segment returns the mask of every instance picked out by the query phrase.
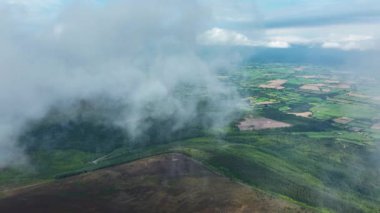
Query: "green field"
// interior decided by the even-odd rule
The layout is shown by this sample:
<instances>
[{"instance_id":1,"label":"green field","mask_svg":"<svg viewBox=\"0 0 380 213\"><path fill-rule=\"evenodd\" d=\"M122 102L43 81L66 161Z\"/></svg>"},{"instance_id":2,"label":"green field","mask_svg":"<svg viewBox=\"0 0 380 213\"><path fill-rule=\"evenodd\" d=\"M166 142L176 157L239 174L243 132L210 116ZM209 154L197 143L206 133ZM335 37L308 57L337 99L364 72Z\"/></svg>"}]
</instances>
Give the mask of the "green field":
<instances>
[{"instance_id":1,"label":"green field","mask_svg":"<svg viewBox=\"0 0 380 213\"><path fill-rule=\"evenodd\" d=\"M124 134L118 129L86 124L84 132L96 132L97 137L86 140L77 140L83 137L69 131L72 136L64 138L71 141L67 146L45 144L42 140L34 140L28 148L31 165L24 168L8 168L0 172L0 186L4 189L36 182L57 179L162 153L173 152L180 152L199 160L212 170L256 188L322 212L380 212L380 145L380 130L370 128L380 122L380 105L372 91L377 86L379 91L379 82L363 85L361 78L350 78L351 75L329 68L304 65L301 70L300 65L284 64L251 64L229 73L221 73L223 81L236 87L242 98L247 104L238 117L221 133L216 134L206 130L198 130L193 123L194 131L180 132L174 137L164 137L168 140L157 143L131 144L127 141L120 143ZM292 124L292 127L249 131L240 131L237 125L243 118L248 116L263 117ZM278 79L287 80L282 89L259 88L261 84ZM41 124L32 134L39 136L54 130ZM301 113L311 112L311 117L300 117L290 113ZM317 85L318 89L304 89L300 87L311 84ZM337 122L333 120L344 117L349 118L349 122ZM107 135L112 135L110 141ZM272 102L264 104L260 102Z\"/></svg>"}]
</instances>

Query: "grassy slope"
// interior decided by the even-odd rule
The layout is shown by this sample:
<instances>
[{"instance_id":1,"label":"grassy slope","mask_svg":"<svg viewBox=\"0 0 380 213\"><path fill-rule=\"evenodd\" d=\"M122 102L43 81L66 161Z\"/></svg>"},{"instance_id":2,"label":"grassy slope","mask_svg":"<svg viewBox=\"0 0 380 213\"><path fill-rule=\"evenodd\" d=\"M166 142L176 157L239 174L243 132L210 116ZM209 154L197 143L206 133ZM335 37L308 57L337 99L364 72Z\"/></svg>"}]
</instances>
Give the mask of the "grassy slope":
<instances>
[{"instance_id":1,"label":"grassy slope","mask_svg":"<svg viewBox=\"0 0 380 213\"><path fill-rule=\"evenodd\" d=\"M63 160L40 154L39 159L45 158L51 161L49 171L56 171L49 173L49 177L55 173L59 177L63 177L108 166L122 163L165 152L178 152L186 154L202 162L209 167L227 176L243 182L260 189L284 196L288 198L322 210L327 209L343 212L375 211L376 205L380 200L375 198L379 193L379 188L370 191L375 194L366 196L362 193L358 193L355 187L366 187L361 180L351 179L350 173L355 168L350 168L351 163L362 163L357 159L350 159L355 148L349 147L354 150L343 152L336 152L341 147L332 148L327 144L320 144L319 140L291 134L285 135L277 135L273 132L269 133L237 133L226 135L223 140L209 137L192 139L163 145L159 145L132 151L126 148L116 150L104 160L95 165L87 163L85 169L73 170L67 168L81 168L88 159L85 154L80 157L74 153L67 153L67 157L80 158L82 159L69 161L64 165L60 164ZM379 183L368 182L368 188ZM58 173L58 171L72 171L68 173Z\"/></svg>"}]
</instances>

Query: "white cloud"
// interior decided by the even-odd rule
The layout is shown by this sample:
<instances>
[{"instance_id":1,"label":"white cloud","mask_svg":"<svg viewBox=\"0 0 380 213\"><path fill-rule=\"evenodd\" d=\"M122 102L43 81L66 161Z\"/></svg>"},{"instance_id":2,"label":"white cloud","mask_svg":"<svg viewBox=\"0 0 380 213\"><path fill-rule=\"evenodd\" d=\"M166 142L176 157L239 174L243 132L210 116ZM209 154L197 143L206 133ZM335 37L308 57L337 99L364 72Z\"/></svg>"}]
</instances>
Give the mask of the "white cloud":
<instances>
[{"instance_id":1,"label":"white cloud","mask_svg":"<svg viewBox=\"0 0 380 213\"><path fill-rule=\"evenodd\" d=\"M213 28L209 30L208 30L202 34L198 37L198 41L202 44L211 45L223 45L242 46L256 46L255 43L246 36L243 34L234 31L218 28Z\"/></svg>"},{"instance_id":2,"label":"white cloud","mask_svg":"<svg viewBox=\"0 0 380 213\"><path fill-rule=\"evenodd\" d=\"M341 46L339 43L335 42L324 42L322 45L323 48L340 48Z\"/></svg>"},{"instance_id":3,"label":"white cloud","mask_svg":"<svg viewBox=\"0 0 380 213\"><path fill-rule=\"evenodd\" d=\"M352 42L363 41L372 40L373 38L373 36L363 35L348 35L348 36L342 39L342 41Z\"/></svg>"},{"instance_id":4,"label":"white cloud","mask_svg":"<svg viewBox=\"0 0 380 213\"><path fill-rule=\"evenodd\" d=\"M365 35L360 35L350 34L352 35L343 36L339 36L333 35L329 38L322 42L321 47L324 48L334 49L349 50L367 50L373 48L373 41L374 37L373 36Z\"/></svg>"},{"instance_id":5,"label":"white cloud","mask_svg":"<svg viewBox=\"0 0 380 213\"><path fill-rule=\"evenodd\" d=\"M197 35L206 30L204 26L209 17L202 12L202 7L193 1L171 0L149 1L122 0L124 1L113 1L101 8L97 8L93 1L87 1L88 5L73 2L72 7L65 7L60 15L52 19L50 24L37 24L32 27L38 30L30 30L29 21L24 21L25 16L23 8L18 6L5 6L5 13L0 13L0 103L0 168L18 163L23 155L17 144L17 139L27 121L42 118L52 105L70 106L76 100L92 100L105 96L116 103L110 101L110 105L128 106L126 111L112 112L121 115L111 120L124 127L131 135L136 137L150 127L150 122L142 122L149 118L159 119L174 118L173 130L186 125L199 115L197 111L203 98L208 97L214 113L207 114L211 122L204 122L209 126L217 126L226 122L239 99L234 91L221 84L213 71L215 66L213 59L204 60L196 51L197 45L195 41ZM195 86L185 99L179 96L177 90ZM244 40L244 37L226 33L237 41ZM230 58L223 57L223 62L227 64ZM21 1L16 4L28 4L28 1Z\"/></svg>"},{"instance_id":6,"label":"white cloud","mask_svg":"<svg viewBox=\"0 0 380 213\"><path fill-rule=\"evenodd\" d=\"M289 48L291 46L288 42L276 40L275 41L271 41L267 43L267 46L271 48Z\"/></svg>"},{"instance_id":7,"label":"white cloud","mask_svg":"<svg viewBox=\"0 0 380 213\"><path fill-rule=\"evenodd\" d=\"M291 46L289 42L276 38L272 38L261 40L254 41L247 36L241 33L235 31L218 28L213 28L209 30L198 36L198 41L200 44L207 45L233 46L245 46L258 47L279 48L288 48Z\"/></svg>"},{"instance_id":8,"label":"white cloud","mask_svg":"<svg viewBox=\"0 0 380 213\"><path fill-rule=\"evenodd\" d=\"M321 47L327 49L339 49L348 51L349 50L366 50L369 48L365 45L363 45L358 42L329 42L329 41L321 44Z\"/></svg>"},{"instance_id":9,"label":"white cloud","mask_svg":"<svg viewBox=\"0 0 380 213\"><path fill-rule=\"evenodd\" d=\"M281 36L269 36L269 40L274 41L285 43L292 44L307 44L311 43L311 40L303 37L291 35L283 35Z\"/></svg>"},{"instance_id":10,"label":"white cloud","mask_svg":"<svg viewBox=\"0 0 380 213\"><path fill-rule=\"evenodd\" d=\"M345 50L360 50L364 51L366 50L375 49L379 47L376 43L380 37L380 28L379 24L371 23L366 25L361 24L345 25L328 26L301 28L288 28L267 30L265 35L268 39L267 40L287 42L291 45L301 45L311 47L329 48Z\"/></svg>"}]
</instances>

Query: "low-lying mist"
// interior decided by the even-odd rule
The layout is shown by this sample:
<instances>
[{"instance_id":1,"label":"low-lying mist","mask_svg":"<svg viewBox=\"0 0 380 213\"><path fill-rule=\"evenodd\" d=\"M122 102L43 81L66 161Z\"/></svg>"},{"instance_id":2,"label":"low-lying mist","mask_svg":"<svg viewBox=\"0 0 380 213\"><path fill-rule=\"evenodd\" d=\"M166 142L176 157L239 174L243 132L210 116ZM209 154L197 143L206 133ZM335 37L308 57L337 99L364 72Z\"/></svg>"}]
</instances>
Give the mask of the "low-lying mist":
<instances>
[{"instance_id":1,"label":"low-lying mist","mask_svg":"<svg viewBox=\"0 0 380 213\"><path fill-rule=\"evenodd\" d=\"M202 58L198 54L197 36L206 29L211 17L206 8L193 1L170 0L166 1L137 1L127 0L98 4L93 1L76 1L58 12L52 19L35 22L25 22L17 9L0 3L0 77L0 168L28 162L24 151L33 150L34 146L68 148L77 140L81 140L87 147L91 147L91 142L98 138L110 141L113 145L94 146L93 151L100 149L109 150L122 144L127 140L134 143L148 143L156 141L173 140L180 136L191 135L194 129L198 129L196 134L206 129L222 126L228 122L235 111L239 99L235 91L218 80L215 69L219 65ZM227 59L219 60L226 64Z\"/></svg>"}]
</instances>

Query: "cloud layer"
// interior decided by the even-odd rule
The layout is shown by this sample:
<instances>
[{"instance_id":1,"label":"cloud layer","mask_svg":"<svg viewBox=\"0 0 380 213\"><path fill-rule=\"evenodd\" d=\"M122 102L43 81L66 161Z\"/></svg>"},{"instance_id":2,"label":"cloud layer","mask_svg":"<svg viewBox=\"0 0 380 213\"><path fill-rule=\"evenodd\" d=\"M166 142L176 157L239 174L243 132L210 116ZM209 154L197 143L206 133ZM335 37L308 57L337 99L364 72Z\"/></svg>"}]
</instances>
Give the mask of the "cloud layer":
<instances>
[{"instance_id":1,"label":"cloud layer","mask_svg":"<svg viewBox=\"0 0 380 213\"><path fill-rule=\"evenodd\" d=\"M223 19L213 24L217 26L215 26L203 35L208 44L221 45L257 46L275 48L287 48L300 45L315 48L333 48L343 50L358 50L362 51L378 49L380 37L380 4L375 0L351 0L347 1L331 0L324 0L315 2L302 0L286 1L259 1L254 2L252 1L233 1L237 4L244 5L244 9L234 10L235 7L229 7L227 18Z\"/></svg>"},{"instance_id":2,"label":"cloud layer","mask_svg":"<svg viewBox=\"0 0 380 213\"><path fill-rule=\"evenodd\" d=\"M171 0L159 1L112 1L102 6L90 1L77 1L64 7L46 22L33 20L36 25L31 29L25 21L26 16L20 15L20 4L28 4L27 1L21 1L15 6L11 4L1 5L0 22L0 65L1 69L0 96L1 105L0 110L0 167L22 163L23 154L16 144L18 136L28 120L40 119L49 111L50 107L58 105L67 106L77 100L96 99L96 97L105 97L128 106L128 110L120 113L115 123L124 127L131 133L136 134L144 129L139 121L147 117L158 118L169 116L177 118L173 128L177 128L194 119L201 98L206 98L214 104L214 113L210 113L214 126L223 123L234 109L236 94L218 81L213 70L214 66L197 55L197 36L207 29L209 15L203 6L192 1ZM185 98L177 93L181 87L188 88L190 95Z\"/></svg>"}]
</instances>

